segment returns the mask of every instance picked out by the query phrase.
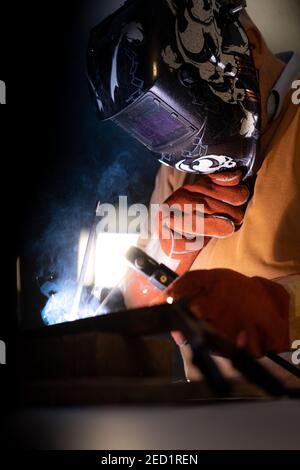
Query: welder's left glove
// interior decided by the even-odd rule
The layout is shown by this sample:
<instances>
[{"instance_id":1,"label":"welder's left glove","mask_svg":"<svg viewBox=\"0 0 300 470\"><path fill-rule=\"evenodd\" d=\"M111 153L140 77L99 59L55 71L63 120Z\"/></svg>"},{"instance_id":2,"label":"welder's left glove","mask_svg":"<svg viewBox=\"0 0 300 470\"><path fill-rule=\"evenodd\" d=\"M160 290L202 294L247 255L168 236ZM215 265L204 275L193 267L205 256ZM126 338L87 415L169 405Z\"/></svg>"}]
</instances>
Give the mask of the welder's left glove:
<instances>
[{"instance_id":1,"label":"welder's left glove","mask_svg":"<svg viewBox=\"0 0 300 470\"><path fill-rule=\"evenodd\" d=\"M241 226L250 195L248 187L242 183L243 175L241 170L198 176L196 183L185 185L176 190L164 203L165 208L176 208L175 212L161 210L158 215L157 226L161 250L170 259L177 262L176 272L180 275L188 271L203 248L214 238L229 238Z\"/></svg>"},{"instance_id":2,"label":"welder's left glove","mask_svg":"<svg viewBox=\"0 0 300 470\"><path fill-rule=\"evenodd\" d=\"M225 269L213 269L215 270L192 271L185 274L177 280L157 299L158 303L165 301L169 297L173 297L174 301L179 300L185 300L190 309L196 317L203 319L225 336L239 346L246 347L254 357L261 357L271 352L279 353L290 350L289 331L289 294L281 285L260 277L248 277L233 271ZM184 339L179 332L174 332L172 336L179 346Z\"/></svg>"}]
</instances>

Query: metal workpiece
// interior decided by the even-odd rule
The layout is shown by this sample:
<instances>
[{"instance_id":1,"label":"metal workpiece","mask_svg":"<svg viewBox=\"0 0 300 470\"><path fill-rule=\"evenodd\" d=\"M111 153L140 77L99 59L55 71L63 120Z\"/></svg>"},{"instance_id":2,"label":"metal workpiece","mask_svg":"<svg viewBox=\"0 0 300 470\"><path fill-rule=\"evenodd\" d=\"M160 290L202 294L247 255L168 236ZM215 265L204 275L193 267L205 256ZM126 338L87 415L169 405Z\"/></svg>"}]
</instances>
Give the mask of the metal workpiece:
<instances>
[{"instance_id":1,"label":"metal workpiece","mask_svg":"<svg viewBox=\"0 0 300 470\"><path fill-rule=\"evenodd\" d=\"M108 334L118 338L126 338L126 343L131 350L134 346L137 338L152 337L158 335L168 334L172 331L181 331L192 346L194 357L194 363L201 371L214 397L230 397L233 392L232 387L214 364L212 365L209 354L213 352L230 359L234 367L243 375L247 382L257 387L267 396L286 396L297 397L296 389L291 391L282 384L276 377L249 355L246 351L236 348L234 344L215 331L203 321L197 320L183 303L179 302L171 305L164 304L156 306L121 312L114 313L106 315L48 327L25 333L21 339L27 343L29 349L43 347L44 341L49 340L55 341L61 338L77 338L77 346L80 342L81 335L92 334ZM111 373L113 376L114 363L119 364L124 354L118 348L118 343L114 342L114 362L111 358L108 351L105 352L105 364L110 364ZM138 356L131 354L133 368ZM53 348L49 348L49 354L52 354ZM39 355L35 349L34 356ZM159 360L156 352L155 357Z\"/></svg>"}]
</instances>

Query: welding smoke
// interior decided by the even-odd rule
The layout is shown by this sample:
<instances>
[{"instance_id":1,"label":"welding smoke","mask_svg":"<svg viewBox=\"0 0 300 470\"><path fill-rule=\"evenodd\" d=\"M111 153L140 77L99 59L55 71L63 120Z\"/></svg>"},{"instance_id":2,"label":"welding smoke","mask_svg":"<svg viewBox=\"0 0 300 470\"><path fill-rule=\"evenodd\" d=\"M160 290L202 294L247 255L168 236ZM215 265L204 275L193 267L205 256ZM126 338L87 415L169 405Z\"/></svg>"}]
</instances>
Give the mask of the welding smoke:
<instances>
[{"instance_id":1,"label":"welding smoke","mask_svg":"<svg viewBox=\"0 0 300 470\"><path fill-rule=\"evenodd\" d=\"M103 171L103 163L98 151L97 160L93 151L91 157L79 159L70 171L64 189L66 195L62 198L62 188L52 188L52 193L50 197L48 192L47 206L45 198L42 210L43 230L39 237L32 240L29 247L30 254L36 261L36 276L46 276L53 272L58 280L52 289L56 293L50 296L42 313L43 321L47 324L59 323L67 320L76 290L78 247L80 232L84 227L90 229L96 199L114 204L118 203L119 195L128 195L128 204L139 202L146 203L151 193L155 171L152 172L152 178L149 182L149 166L142 161L140 149L135 146L131 151L119 151L113 162ZM87 298L83 297L78 318L82 318L94 314L83 305ZM40 218L40 214L36 214L36 221Z\"/></svg>"},{"instance_id":2,"label":"welding smoke","mask_svg":"<svg viewBox=\"0 0 300 470\"><path fill-rule=\"evenodd\" d=\"M137 203L147 204L153 188L155 174L158 168L158 162L147 149L110 122L100 123L96 115L86 76L86 49L89 30L108 13L105 9L117 8L117 0L99 6L99 2L92 0L89 7L85 7L69 32L72 46L67 48L67 55L63 60L67 64L60 78L60 96L55 105L55 111L48 134L50 138L40 150L41 157L38 186L26 225L23 229L23 240L22 255L27 259L33 284L36 276L47 276L53 272L59 282L53 290L59 295L65 310L68 310L69 301L77 277L78 243L82 229L89 229L96 200L116 205L119 195L128 195L128 204ZM51 296L47 299L47 318L53 312L53 322L60 318Z\"/></svg>"}]
</instances>

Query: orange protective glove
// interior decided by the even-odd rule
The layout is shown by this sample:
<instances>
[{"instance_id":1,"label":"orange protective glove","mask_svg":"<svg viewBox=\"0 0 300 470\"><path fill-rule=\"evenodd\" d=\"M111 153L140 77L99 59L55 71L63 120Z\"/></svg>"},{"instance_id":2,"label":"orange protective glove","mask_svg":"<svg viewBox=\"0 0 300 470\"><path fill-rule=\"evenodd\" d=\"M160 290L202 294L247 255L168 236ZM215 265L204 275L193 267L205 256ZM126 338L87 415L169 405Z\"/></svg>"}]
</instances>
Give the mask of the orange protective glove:
<instances>
[{"instance_id":1,"label":"orange protective glove","mask_svg":"<svg viewBox=\"0 0 300 470\"><path fill-rule=\"evenodd\" d=\"M164 217L164 212L159 212L157 220L157 226L160 248L169 259L176 262L177 268L173 268L179 276L188 271L203 247L214 237L224 238L233 234L237 227L241 225L249 196L249 189L244 185L240 184L242 179L242 171L238 171L200 176L194 184L183 186L173 193L165 202L169 207L177 205L184 214L180 214L177 218L171 212L171 217ZM160 291L149 283L148 279L133 270L129 270L124 287L124 293L128 308L134 308L149 305L158 296ZM192 228L197 226L197 218L203 219L204 215L203 233L188 234L204 236L202 245L191 243L182 229L187 228L181 221L190 219ZM204 214L196 211L196 204L203 204ZM183 236L179 240L174 237L175 231ZM189 242L191 249L186 249ZM166 265L168 262L163 261Z\"/></svg>"},{"instance_id":2,"label":"orange protective glove","mask_svg":"<svg viewBox=\"0 0 300 470\"><path fill-rule=\"evenodd\" d=\"M289 294L281 285L260 277L248 277L233 271L225 269L213 269L215 270L192 271L187 273L177 280L157 298L155 303L163 302L169 297L178 300L185 300L189 308L195 316L204 320L226 336L238 346L246 347L254 357L261 357L271 352L279 353L290 350L289 329ZM172 336L179 346L185 340L179 332L173 332Z\"/></svg>"},{"instance_id":3,"label":"orange protective glove","mask_svg":"<svg viewBox=\"0 0 300 470\"><path fill-rule=\"evenodd\" d=\"M225 238L231 236L242 223L247 202L250 194L247 186L240 184L243 176L241 170L236 171L202 176L194 184L183 186L173 193L165 202L170 208L175 206L180 210L176 213L166 214L160 212L158 218L158 229L161 248L168 257L178 261L177 273L182 274L190 268L198 254L211 238ZM192 238L201 235L204 239L193 248ZM197 205L203 204L203 212L197 211ZM202 228L201 233L197 232L198 227ZM179 234L180 238L176 238L175 234ZM185 231L187 225L189 232Z\"/></svg>"}]
</instances>

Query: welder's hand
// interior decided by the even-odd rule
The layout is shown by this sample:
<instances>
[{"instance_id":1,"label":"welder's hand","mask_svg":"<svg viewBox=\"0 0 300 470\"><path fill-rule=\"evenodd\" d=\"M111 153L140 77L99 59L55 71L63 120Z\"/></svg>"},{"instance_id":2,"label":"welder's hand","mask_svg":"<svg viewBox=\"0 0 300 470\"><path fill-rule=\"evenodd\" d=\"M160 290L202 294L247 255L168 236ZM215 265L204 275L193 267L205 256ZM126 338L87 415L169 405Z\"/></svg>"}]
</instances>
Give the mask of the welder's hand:
<instances>
[{"instance_id":1,"label":"welder's hand","mask_svg":"<svg viewBox=\"0 0 300 470\"><path fill-rule=\"evenodd\" d=\"M179 208L177 212L168 214L160 213L158 223L161 248L167 256L179 259L189 251L186 247L188 242L191 251L193 251L191 239L197 236L203 236L201 248L212 238L226 238L232 235L238 226L242 224L247 201L249 197L249 191L246 185L241 184L242 172L239 170L220 174L213 174L200 177L194 184L183 186L173 193L166 201L167 206ZM199 243L194 246L198 254L199 250ZM196 206L202 204L201 210ZM176 238L175 234L182 238Z\"/></svg>"},{"instance_id":2,"label":"welder's hand","mask_svg":"<svg viewBox=\"0 0 300 470\"><path fill-rule=\"evenodd\" d=\"M159 295L161 291L151 283L147 277L133 269L129 268L124 278L122 288L124 300L127 308L130 309L145 307L150 305Z\"/></svg>"},{"instance_id":3,"label":"welder's hand","mask_svg":"<svg viewBox=\"0 0 300 470\"><path fill-rule=\"evenodd\" d=\"M290 349L289 334L289 294L281 285L263 278L257 277L251 278L230 270L222 269L192 271L187 273L173 283L157 300L161 302L171 297L175 300L184 300L194 315L204 320L239 346L246 347L253 356L261 357L271 352L283 352ZM179 346L184 340L179 332L173 332L173 337Z\"/></svg>"}]
</instances>

